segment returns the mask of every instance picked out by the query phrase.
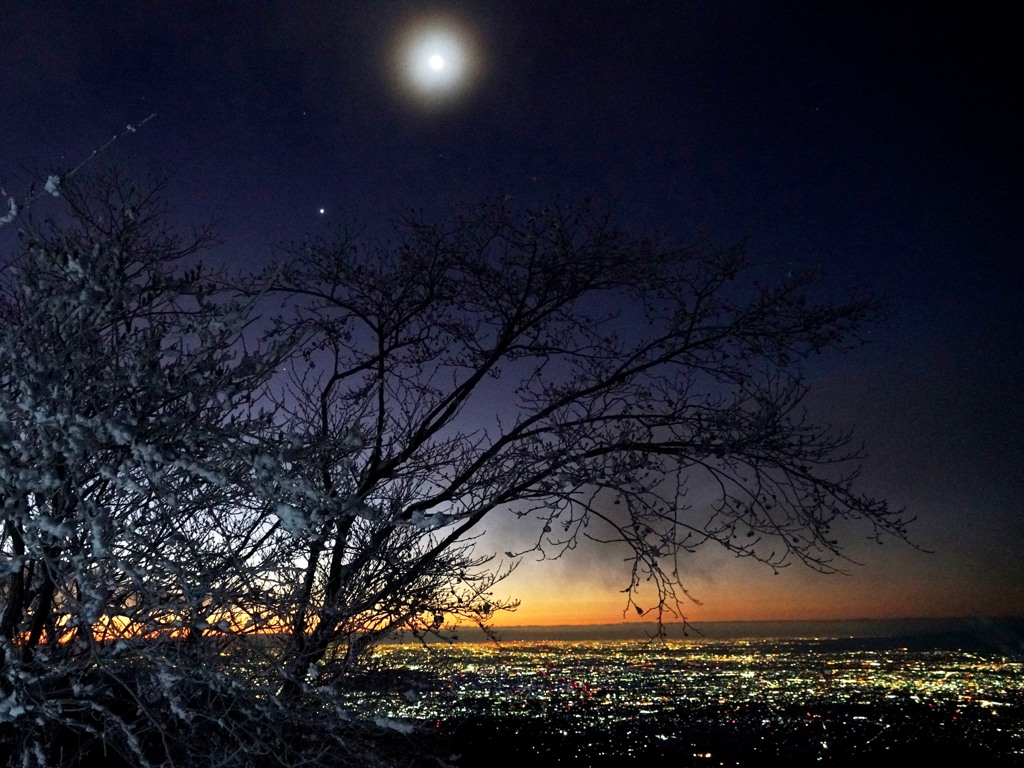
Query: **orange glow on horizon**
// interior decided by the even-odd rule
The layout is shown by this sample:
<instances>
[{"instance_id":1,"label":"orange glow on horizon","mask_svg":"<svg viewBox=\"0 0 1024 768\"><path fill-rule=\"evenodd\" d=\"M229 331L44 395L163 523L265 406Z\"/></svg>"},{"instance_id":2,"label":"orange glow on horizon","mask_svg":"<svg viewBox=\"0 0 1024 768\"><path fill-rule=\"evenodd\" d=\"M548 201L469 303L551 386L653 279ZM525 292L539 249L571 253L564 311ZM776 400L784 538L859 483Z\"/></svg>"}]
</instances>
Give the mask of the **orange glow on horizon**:
<instances>
[{"instance_id":1,"label":"orange glow on horizon","mask_svg":"<svg viewBox=\"0 0 1024 768\"><path fill-rule=\"evenodd\" d=\"M997 592L979 576L978 584L953 573L936 575L925 555L918 553L918 560L895 558L872 563L870 567L851 567L849 574L824 575L798 566L783 570L778 576L754 563L720 566L712 579L697 573L688 585L695 600L681 605L686 621L695 624L706 622L929 618L1024 616L1024 584L1005 584ZM627 606L626 595L612 582L574 568L563 568L551 563L529 564L500 585L500 594L522 600L518 611L495 614L494 627L579 625L648 622L657 618L653 611L641 616ZM646 610L655 605L654 597L641 591L636 600ZM665 622L678 622L681 617L665 614Z\"/></svg>"},{"instance_id":2,"label":"orange glow on horizon","mask_svg":"<svg viewBox=\"0 0 1024 768\"><path fill-rule=\"evenodd\" d=\"M245 611L222 611L197 622L189 622L169 617L164 623L141 622L126 615L103 615L93 624L91 632L93 641L99 643L111 643L120 640L172 640L185 638L195 633L202 637L281 634L290 630L282 619L257 618ZM60 644L71 642L80 630L77 626L69 627L71 614L62 614L54 624L52 630L45 631L42 643L56 642ZM17 645L27 641L29 633L25 632L13 639Z\"/></svg>"}]
</instances>

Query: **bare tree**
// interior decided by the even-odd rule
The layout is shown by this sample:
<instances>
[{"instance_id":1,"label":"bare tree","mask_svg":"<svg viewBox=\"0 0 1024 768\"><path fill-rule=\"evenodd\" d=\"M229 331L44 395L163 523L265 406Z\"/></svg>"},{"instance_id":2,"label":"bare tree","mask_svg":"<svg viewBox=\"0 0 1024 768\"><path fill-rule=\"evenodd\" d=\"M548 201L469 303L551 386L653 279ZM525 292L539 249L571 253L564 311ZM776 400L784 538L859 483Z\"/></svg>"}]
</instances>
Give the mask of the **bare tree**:
<instances>
[{"instance_id":1,"label":"bare tree","mask_svg":"<svg viewBox=\"0 0 1024 768\"><path fill-rule=\"evenodd\" d=\"M866 296L833 301L823 296L813 275L786 275L761 286L743 248L676 247L628 235L586 206L515 213L503 204L490 204L438 224L412 214L400 222L393 243L347 234L293 248L249 287L279 298L278 328L308 336L278 404L298 462L289 469L321 494L316 504L290 506L279 521L300 541L302 574L290 604L295 675L351 639L353 629L413 626L430 631L452 617L481 619L502 606L489 593L505 567L473 552L473 539L494 515L513 515L536 527L536 550L557 557L586 537L629 549L631 565L624 577L627 607L657 619L685 616L684 555L710 542L778 569L794 559L826 573L839 569L845 558L831 527L839 519L861 520L870 535L906 538L906 515L855 490L857 452L848 435L809 424L800 406L807 390L800 363L812 355L858 343L857 330L877 314L877 303ZM636 590L649 582L657 592L653 606L636 605ZM707 501L689 502L690 489L700 490Z\"/></svg>"},{"instance_id":2,"label":"bare tree","mask_svg":"<svg viewBox=\"0 0 1024 768\"><path fill-rule=\"evenodd\" d=\"M228 300L196 258L210 239L204 231L184 239L172 230L157 185L139 189L116 172L104 172L61 187L65 208L58 223L25 226L21 251L5 263L0 301L0 626L0 752L19 765L70 764L91 750L121 755L130 765L167 764L175 759L206 765L255 765L289 718L272 705L273 686L257 697L253 678L231 673L222 654L229 646L232 665L242 665L260 649L236 641L259 630L258 619L272 613L273 590L268 505L256 469L272 420L258 400L282 357L282 349L252 347L247 339L252 307Z\"/></svg>"},{"instance_id":3,"label":"bare tree","mask_svg":"<svg viewBox=\"0 0 1024 768\"><path fill-rule=\"evenodd\" d=\"M67 217L55 225L25 225L21 249L0 270L0 747L18 745L18 763L40 766L103 746L134 764L283 765L322 760L377 765L373 730L346 718L335 680L380 638L400 632L444 639L462 621L486 628L495 613L518 605L494 593L521 553L477 552L485 523L505 514L533 527L536 550L557 558L587 537L627 552L624 607L655 618L685 617L685 555L710 542L778 569L795 560L827 573L845 563L832 527L839 520L861 521L869 535L906 539L906 516L855 490L857 452L848 435L810 424L801 412L806 357L851 345L878 308L870 298L828 299L812 276L785 276L760 286L742 248L675 247L627 235L587 207L515 213L498 203L435 224L413 215L401 221L393 243L346 235L296 248L275 267L252 277L211 273L197 259L208 235L179 236L169 225L157 189L139 189L115 172L58 183ZM637 606L637 590L653 584L654 604Z\"/></svg>"}]
</instances>

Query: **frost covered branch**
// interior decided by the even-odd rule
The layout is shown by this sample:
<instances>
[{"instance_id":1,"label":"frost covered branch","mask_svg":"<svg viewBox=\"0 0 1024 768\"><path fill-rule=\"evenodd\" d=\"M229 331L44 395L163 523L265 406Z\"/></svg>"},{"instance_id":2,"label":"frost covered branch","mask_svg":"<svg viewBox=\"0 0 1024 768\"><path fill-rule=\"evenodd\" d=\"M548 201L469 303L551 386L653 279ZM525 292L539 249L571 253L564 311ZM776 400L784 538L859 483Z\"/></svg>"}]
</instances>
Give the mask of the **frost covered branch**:
<instances>
[{"instance_id":1,"label":"frost covered branch","mask_svg":"<svg viewBox=\"0 0 1024 768\"><path fill-rule=\"evenodd\" d=\"M7 191L0 182L0 203L5 211L0 218L0 228L13 222L24 212L30 208L37 200L46 195L59 198L62 185L75 180L85 167L108 150L114 143L135 132L154 118L156 114L150 114L138 123L126 125L124 130L114 135L72 168L62 173L49 173L40 191L31 186L21 201Z\"/></svg>"}]
</instances>

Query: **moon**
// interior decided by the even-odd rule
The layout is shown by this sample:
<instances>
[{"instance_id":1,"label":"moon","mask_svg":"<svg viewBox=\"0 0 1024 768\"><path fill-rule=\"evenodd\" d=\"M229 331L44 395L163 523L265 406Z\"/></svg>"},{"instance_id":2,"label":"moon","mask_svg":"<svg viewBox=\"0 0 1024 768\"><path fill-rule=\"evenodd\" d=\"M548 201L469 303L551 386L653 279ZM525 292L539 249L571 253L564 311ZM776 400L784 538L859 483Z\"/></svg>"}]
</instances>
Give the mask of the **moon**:
<instances>
[{"instance_id":1,"label":"moon","mask_svg":"<svg viewBox=\"0 0 1024 768\"><path fill-rule=\"evenodd\" d=\"M467 25L451 17L419 17L407 22L400 32L395 49L394 69L400 89L410 98L421 103L436 104L449 101L456 96L464 93L479 74L479 56L472 31Z\"/></svg>"}]
</instances>

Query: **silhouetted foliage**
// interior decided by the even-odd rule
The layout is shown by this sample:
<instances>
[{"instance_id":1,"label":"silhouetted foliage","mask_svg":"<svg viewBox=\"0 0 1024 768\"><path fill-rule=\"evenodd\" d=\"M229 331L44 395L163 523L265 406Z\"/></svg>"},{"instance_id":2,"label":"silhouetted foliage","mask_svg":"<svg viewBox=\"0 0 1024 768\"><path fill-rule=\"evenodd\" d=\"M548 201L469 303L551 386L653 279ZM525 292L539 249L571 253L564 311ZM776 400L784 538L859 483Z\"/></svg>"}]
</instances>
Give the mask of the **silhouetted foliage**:
<instances>
[{"instance_id":1,"label":"silhouetted foliage","mask_svg":"<svg viewBox=\"0 0 1024 768\"><path fill-rule=\"evenodd\" d=\"M844 560L831 526L838 520L860 520L870 535L906 538L904 514L858 492L849 437L806 421L801 360L849 345L877 309L872 299L818 300L814 276L796 275L757 285L743 248L677 247L629 235L587 206L516 212L498 202L433 223L411 214L397 224L393 242L348 235L291 249L258 275L212 272L198 258L210 236L175 234L156 189L140 189L114 171L61 183L66 209L57 223L23 225L21 246L0 271L0 742L20 765L70 764L103 749L134 765L383 764L379 728L349 718L335 696L362 655L387 635L443 640L462 621L487 627L494 614L517 606L493 591L521 553L478 553L475 544L485 522L503 514L535 528L535 551L558 558L588 536L626 551L625 607L656 618L685 617L684 556L709 542L780 568L793 559L828 573ZM653 605L637 605L640 586L653 585Z\"/></svg>"},{"instance_id":2,"label":"silhouetted foliage","mask_svg":"<svg viewBox=\"0 0 1024 768\"><path fill-rule=\"evenodd\" d=\"M815 276L789 275L765 287L752 282L744 248L673 247L630 236L586 206L515 213L499 202L435 224L411 215L398 223L393 242L349 235L292 249L249 285L252 294L279 299L278 327L305 338L277 404L298 460L292 469L323 496L323 507L299 509L296 536L303 542L306 565L292 623L302 667L368 621L386 631L444 614L473 617L495 605L467 578L487 561L471 557L465 543L496 515L514 515L537 530L534 550L554 558L575 547L583 536L625 547L633 563L623 589L636 613L684 616L681 556L709 542L778 568L795 559L825 573L838 569L843 555L831 528L837 519L860 519L873 535L905 536L903 513L857 493L850 436L809 424L800 406L806 391L799 364L809 356L857 342L856 330L878 312L874 300L861 296L833 303L814 299ZM633 598L640 585L654 585L654 604L641 609Z\"/></svg>"}]
</instances>

